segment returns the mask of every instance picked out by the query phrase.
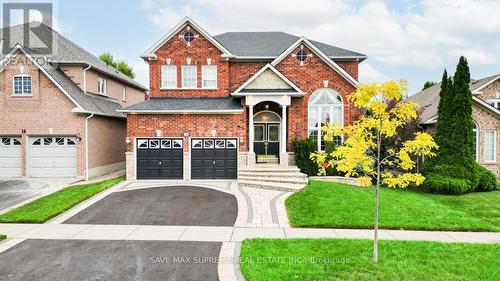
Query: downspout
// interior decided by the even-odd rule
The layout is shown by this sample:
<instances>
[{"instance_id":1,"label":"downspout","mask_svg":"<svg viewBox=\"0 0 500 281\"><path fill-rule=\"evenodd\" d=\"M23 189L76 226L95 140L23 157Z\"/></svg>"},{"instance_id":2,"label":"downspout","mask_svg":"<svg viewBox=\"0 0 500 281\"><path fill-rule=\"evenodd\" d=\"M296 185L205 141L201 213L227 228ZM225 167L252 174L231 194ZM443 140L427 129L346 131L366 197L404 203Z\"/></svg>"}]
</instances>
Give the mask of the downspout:
<instances>
[{"instance_id":1,"label":"downspout","mask_svg":"<svg viewBox=\"0 0 500 281\"><path fill-rule=\"evenodd\" d=\"M86 88L86 71L90 69L91 67L91 65L88 65L87 67L83 69L83 90L85 94L87 93Z\"/></svg>"},{"instance_id":2,"label":"downspout","mask_svg":"<svg viewBox=\"0 0 500 281\"><path fill-rule=\"evenodd\" d=\"M88 181L89 179L89 150L88 146L89 144L88 137L89 135L88 120L94 116L94 113L90 113L92 114L85 118L85 181Z\"/></svg>"}]
</instances>

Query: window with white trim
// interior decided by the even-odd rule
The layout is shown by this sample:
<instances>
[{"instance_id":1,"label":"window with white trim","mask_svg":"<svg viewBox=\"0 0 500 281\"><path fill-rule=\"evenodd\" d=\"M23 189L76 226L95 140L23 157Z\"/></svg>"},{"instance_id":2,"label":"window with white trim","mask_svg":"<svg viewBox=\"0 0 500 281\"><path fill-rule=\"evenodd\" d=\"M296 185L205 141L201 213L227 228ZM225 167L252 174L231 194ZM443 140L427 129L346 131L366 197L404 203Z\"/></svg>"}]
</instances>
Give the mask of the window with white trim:
<instances>
[{"instance_id":1,"label":"window with white trim","mask_svg":"<svg viewBox=\"0 0 500 281\"><path fill-rule=\"evenodd\" d=\"M126 86L122 86L122 99L123 101L127 101L127 88Z\"/></svg>"},{"instance_id":2,"label":"window with white trim","mask_svg":"<svg viewBox=\"0 0 500 281\"><path fill-rule=\"evenodd\" d=\"M484 130L484 161L487 162L496 162L496 131L494 130Z\"/></svg>"},{"instance_id":3,"label":"window with white trim","mask_svg":"<svg viewBox=\"0 0 500 281\"><path fill-rule=\"evenodd\" d=\"M495 100L490 100L486 102L495 108L499 110L500 110L500 99L493 99Z\"/></svg>"},{"instance_id":4,"label":"window with white trim","mask_svg":"<svg viewBox=\"0 0 500 281\"><path fill-rule=\"evenodd\" d=\"M204 88L213 89L217 88L217 67L214 65L203 65L202 68L202 87Z\"/></svg>"},{"instance_id":5,"label":"window with white trim","mask_svg":"<svg viewBox=\"0 0 500 281\"><path fill-rule=\"evenodd\" d=\"M197 86L197 66L183 65L182 68L182 88L196 88Z\"/></svg>"},{"instance_id":6,"label":"window with white trim","mask_svg":"<svg viewBox=\"0 0 500 281\"><path fill-rule=\"evenodd\" d=\"M177 88L177 69L176 65L163 65L162 68L162 83L161 88L168 89L173 89Z\"/></svg>"},{"instance_id":7,"label":"window with white trim","mask_svg":"<svg viewBox=\"0 0 500 281\"><path fill-rule=\"evenodd\" d=\"M332 89L327 88L323 88L314 92L309 100L308 111L308 132L309 138L315 140L318 145L318 149L322 151L325 150L326 143L325 142L324 137L321 131L322 126L328 123L343 127L343 102L339 93ZM343 141L341 136L335 138L334 142L338 145Z\"/></svg>"},{"instance_id":8,"label":"window with white trim","mask_svg":"<svg viewBox=\"0 0 500 281\"><path fill-rule=\"evenodd\" d=\"M106 79L102 78L103 77L98 77L97 86L97 90L98 94L105 95L106 95Z\"/></svg>"},{"instance_id":9,"label":"window with white trim","mask_svg":"<svg viewBox=\"0 0 500 281\"><path fill-rule=\"evenodd\" d=\"M32 93L32 79L30 75L26 75L22 74L23 75L15 75L13 78L13 94L16 95L31 95Z\"/></svg>"},{"instance_id":10,"label":"window with white trim","mask_svg":"<svg viewBox=\"0 0 500 281\"><path fill-rule=\"evenodd\" d=\"M474 120L473 123L473 131L474 149L474 156L476 160L477 162L479 158L479 132L477 123Z\"/></svg>"}]
</instances>

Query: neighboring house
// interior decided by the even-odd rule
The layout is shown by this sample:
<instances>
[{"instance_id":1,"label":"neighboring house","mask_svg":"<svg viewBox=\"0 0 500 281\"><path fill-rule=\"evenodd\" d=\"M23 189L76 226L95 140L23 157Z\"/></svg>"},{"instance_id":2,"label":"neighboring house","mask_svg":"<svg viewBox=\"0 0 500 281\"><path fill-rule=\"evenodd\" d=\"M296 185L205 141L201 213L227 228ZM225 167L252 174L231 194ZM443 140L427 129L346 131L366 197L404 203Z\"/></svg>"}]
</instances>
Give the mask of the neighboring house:
<instances>
[{"instance_id":1,"label":"neighboring house","mask_svg":"<svg viewBox=\"0 0 500 281\"><path fill-rule=\"evenodd\" d=\"M472 116L474 120L474 128L473 132L476 145L475 155L478 163L494 172L500 179L500 144L499 140L500 130L500 74L472 81L471 80L470 89L473 95L473 101ZM414 95L409 97L408 100L416 102L422 106L421 110L420 123L424 129L433 132L437 119L437 110L439 102L439 95L441 84L439 83Z\"/></svg>"},{"instance_id":2,"label":"neighboring house","mask_svg":"<svg viewBox=\"0 0 500 281\"><path fill-rule=\"evenodd\" d=\"M359 113L347 99L347 95L355 91L358 84L358 64L367 57L362 54L281 32L230 32L212 36L189 18L185 18L141 56L150 66L150 99L120 111L127 114L129 151L127 155L127 174L129 179L202 179L237 178L238 166L251 166L261 162L279 162L283 167L293 163L291 140L309 137L315 140L319 149L324 149L324 141L320 132L321 125L324 121L346 126L358 117Z\"/></svg>"},{"instance_id":3,"label":"neighboring house","mask_svg":"<svg viewBox=\"0 0 500 281\"><path fill-rule=\"evenodd\" d=\"M124 168L126 147L126 120L124 115L116 110L145 100L146 88L123 74L108 66L98 58L46 26L41 25L42 36L53 35L56 48L52 56L42 56L31 49L22 45L22 33L24 25L9 27L11 42L19 42L3 57L0 72L0 177L68 177L91 178ZM2 40L5 39L5 29L2 29Z\"/></svg>"}]
</instances>

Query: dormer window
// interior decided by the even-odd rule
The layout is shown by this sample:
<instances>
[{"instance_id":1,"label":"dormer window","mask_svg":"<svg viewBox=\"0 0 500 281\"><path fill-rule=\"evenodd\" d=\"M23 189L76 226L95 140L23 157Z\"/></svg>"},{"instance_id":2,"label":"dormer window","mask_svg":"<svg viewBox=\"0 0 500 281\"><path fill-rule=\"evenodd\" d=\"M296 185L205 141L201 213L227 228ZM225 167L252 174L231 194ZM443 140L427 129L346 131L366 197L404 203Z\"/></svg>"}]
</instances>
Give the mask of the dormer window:
<instances>
[{"instance_id":1,"label":"dormer window","mask_svg":"<svg viewBox=\"0 0 500 281\"><path fill-rule=\"evenodd\" d=\"M102 78L103 77L98 77L98 84L97 86L98 94L102 95L106 95L106 79Z\"/></svg>"},{"instance_id":2,"label":"dormer window","mask_svg":"<svg viewBox=\"0 0 500 281\"><path fill-rule=\"evenodd\" d=\"M15 75L13 78L13 94L16 95L32 95L32 80L31 76L22 74L23 75Z\"/></svg>"},{"instance_id":3,"label":"dormer window","mask_svg":"<svg viewBox=\"0 0 500 281\"><path fill-rule=\"evenodd\" d=\"M183 39L188 43L192 42L193 41L195 36L194 37L194 33L190 31L186 31L183 35Z\"/></svg>"}]
</instances>

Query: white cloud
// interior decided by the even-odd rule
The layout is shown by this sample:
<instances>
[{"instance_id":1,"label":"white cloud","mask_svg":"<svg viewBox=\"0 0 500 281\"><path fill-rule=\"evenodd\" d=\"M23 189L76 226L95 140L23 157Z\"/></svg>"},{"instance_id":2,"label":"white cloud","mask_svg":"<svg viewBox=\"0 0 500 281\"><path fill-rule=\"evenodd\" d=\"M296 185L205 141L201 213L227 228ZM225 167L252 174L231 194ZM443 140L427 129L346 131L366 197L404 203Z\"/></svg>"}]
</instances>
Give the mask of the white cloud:
<instances>
[{"instance_id":1,"label":"white cloud","mask_svg":"<svg viewBox=\"0 0 500 281\"><path fill-rule=\"evenodd\" d=\"M364 64L360 64L359 71L359 81L363 83L370 82L380 82L389 80L389 77L383 74L378 70L368 63L362 63Z\"/></svg>"},{"instance_id":2,"label":"white cloud","mask_svg":"<svg viewBox=\"0 0 500 281\"><path fill-rule=\"evenodd\" d=\"M465 54L471 64L482 65L498 64L500 60L500 16L500 0L423 0L419 2L409 1L405 4L406 9L394 9L388 1L360 1L334 0L310 0L306 1L276 0L219 0L188 0L181 2L162 0L143 0L143 5L149 12L149 20L162 31L166 32L187 15L191 17L212 34L228 31L269 30L280 30L367 54L369 59L385 65L410 66L437 69L451 62L456 62L459 55ZM372 66L365 66L366 75L377 76Z\"/></svg>"}]
</instances>

